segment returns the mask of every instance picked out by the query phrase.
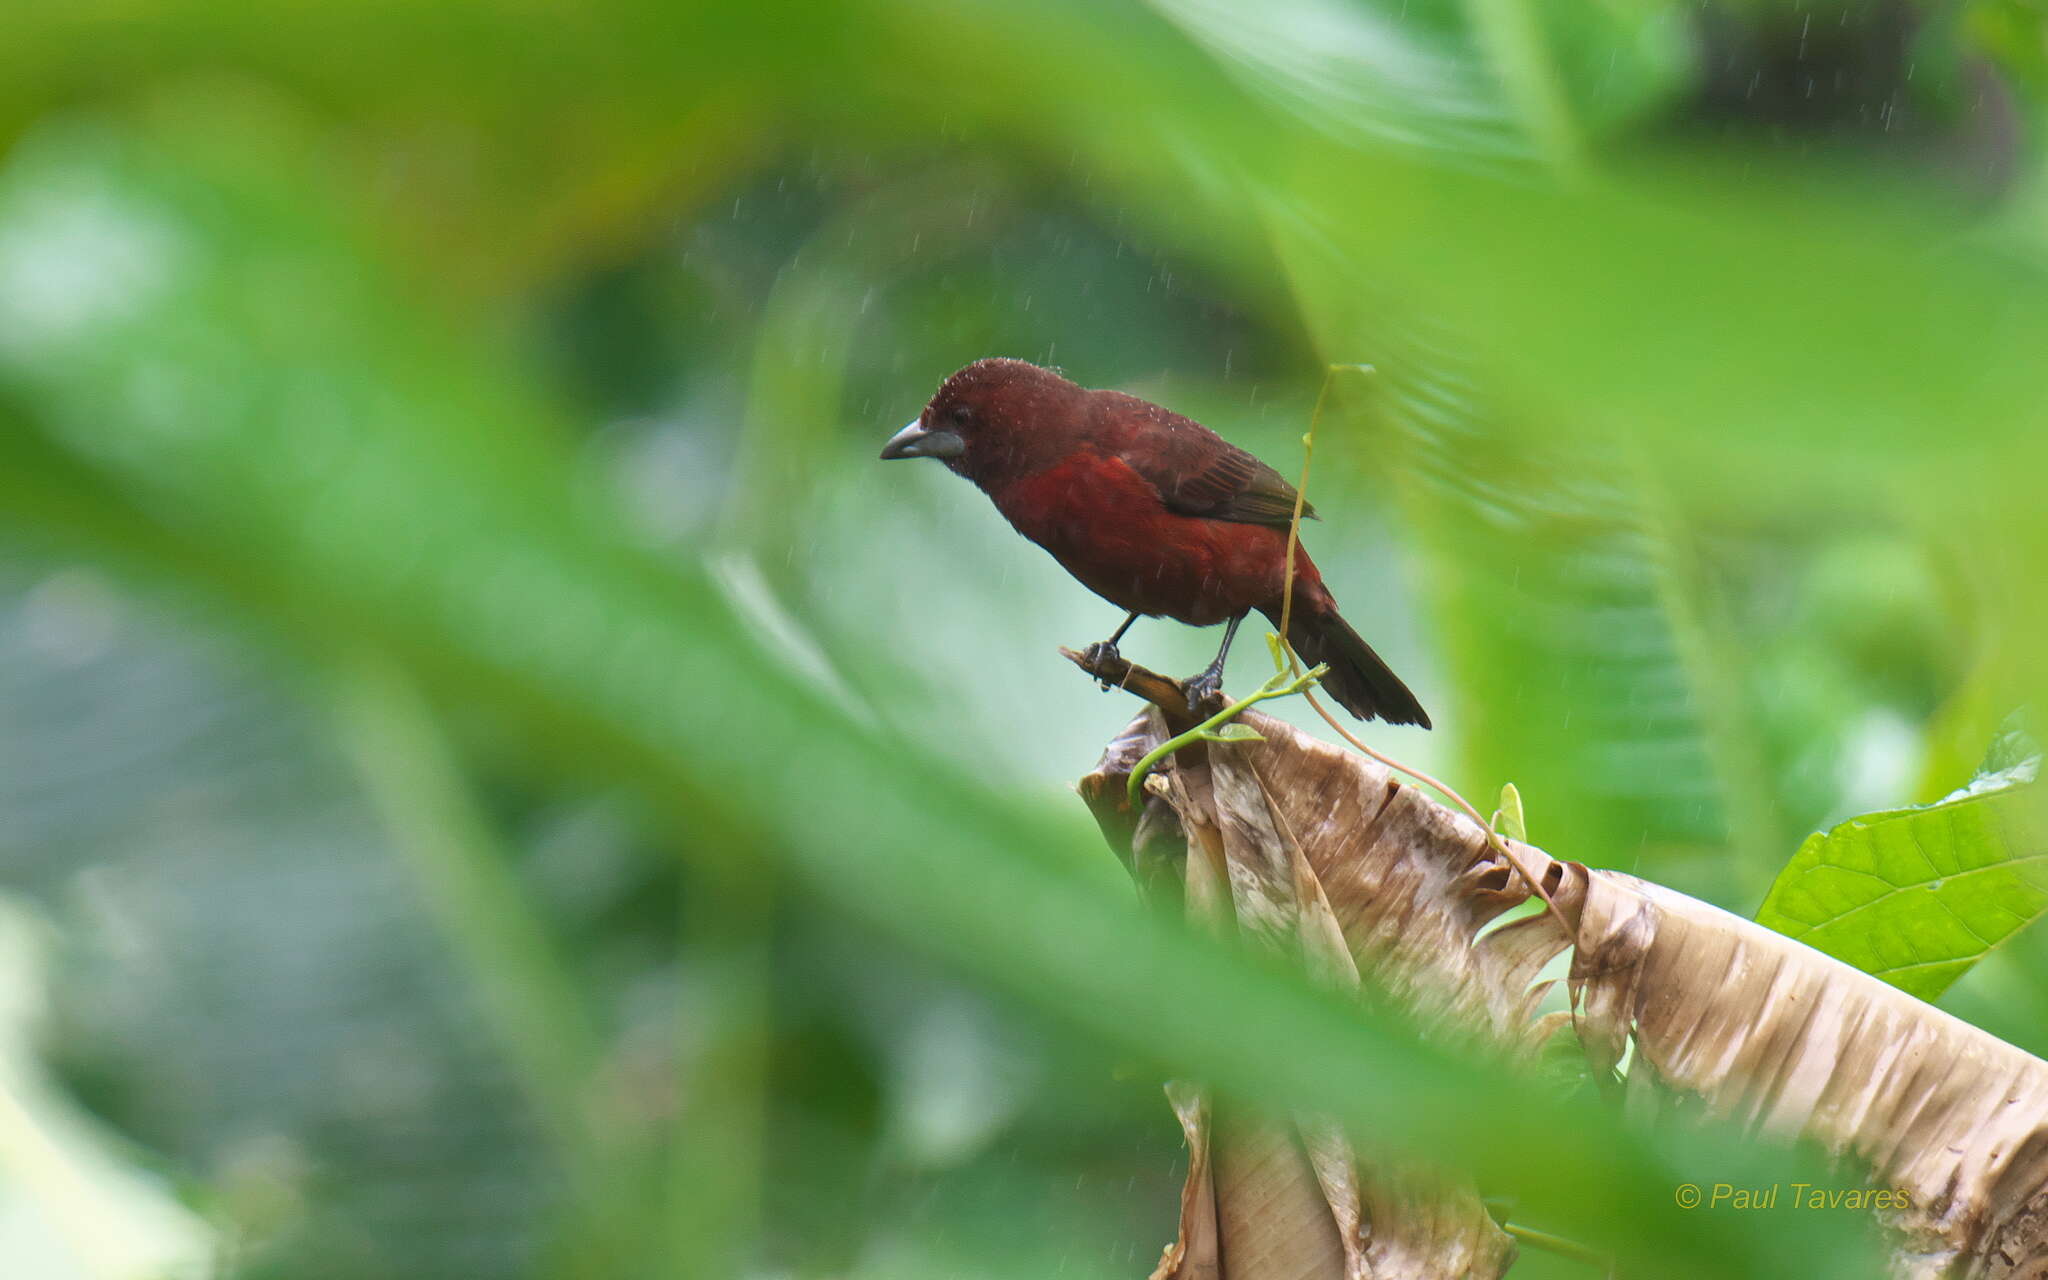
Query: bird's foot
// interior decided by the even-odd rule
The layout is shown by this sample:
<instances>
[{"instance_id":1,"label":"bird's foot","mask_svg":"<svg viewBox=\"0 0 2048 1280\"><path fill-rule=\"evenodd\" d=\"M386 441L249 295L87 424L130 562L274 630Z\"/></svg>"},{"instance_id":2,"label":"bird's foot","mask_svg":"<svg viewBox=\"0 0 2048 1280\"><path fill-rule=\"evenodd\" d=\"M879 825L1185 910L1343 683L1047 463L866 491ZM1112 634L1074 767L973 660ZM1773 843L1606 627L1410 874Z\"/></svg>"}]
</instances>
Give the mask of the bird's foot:
<instances>
[{"instance_id":1,"label":"bird's foot","mask_svg":"<svg viewBox=\"0 0 2048 1280\"><path fill-rule=\"evenodd\" d=\"M1086 665L1099 671L1104 664L1120 660L1121 656L1119 650L1112 641L1090 643L1082 652ZM1099 686L1104 692L1109 690L1113 687L1109 680L1098 674L1096 678Z\"/></svg>"},{"instance_id":2,"label":"bird's foot","mask_svg":"<svg viewBox=\"0 0 2048 1280\"><path fill-rule=\"evenodd\" d=\"M1210 668L1184 681L1188 709L1191 714L1200 714L1204 708L1204 704L1220 696L1222 682L1221 673Z\"/></svg>"}]
</instances>

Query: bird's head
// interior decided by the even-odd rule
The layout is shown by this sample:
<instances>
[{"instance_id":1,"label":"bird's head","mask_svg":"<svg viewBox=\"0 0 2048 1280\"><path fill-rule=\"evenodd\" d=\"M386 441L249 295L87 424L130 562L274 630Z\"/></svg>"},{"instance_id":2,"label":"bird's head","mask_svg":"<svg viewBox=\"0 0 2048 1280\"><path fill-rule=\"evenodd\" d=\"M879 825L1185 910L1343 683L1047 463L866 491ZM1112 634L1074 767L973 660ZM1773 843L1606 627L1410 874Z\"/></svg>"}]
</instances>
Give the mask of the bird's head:
<instances>
[{"instance_id":1,"label":"bird's head","mask_svg":"<svg viewBox=\"0 0 2048 1280\"><path fill-rule=\"evenodd\" d=\"M1013 359L987 358L968 365L947 378L918 417L889 440L880 454L883 460L931 456L985 488L1057 460L1071 449L1076 434L1085 428L1087 391L1051 370Z\"/></svg>"}]
</instances>

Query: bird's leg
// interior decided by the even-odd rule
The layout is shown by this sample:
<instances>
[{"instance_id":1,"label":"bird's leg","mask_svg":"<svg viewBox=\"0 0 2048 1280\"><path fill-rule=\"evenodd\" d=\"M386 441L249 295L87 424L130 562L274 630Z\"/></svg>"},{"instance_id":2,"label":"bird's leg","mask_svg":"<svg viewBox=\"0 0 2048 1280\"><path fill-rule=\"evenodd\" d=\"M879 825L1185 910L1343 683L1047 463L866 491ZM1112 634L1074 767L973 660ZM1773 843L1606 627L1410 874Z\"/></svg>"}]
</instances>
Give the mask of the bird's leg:
<instances>
[{"instance_id":1,"label":"bird's leg","mask_svg":"<svg viewBox=\"0 0 2048 1280\"><path fill-rule=\"evenodd\" d=\"M1084 657L1090 665L1098 665L1104 661L1119 658L1117 643L1141 615L1138 611L1131 611L1107 641L1092 643L1084 651ZM1110 686L1107 681L1098 681L1106 691Z\"/></svg>"},{"instance_id":2,"label":"bird's leg","mask_svg":"<svg viewBox=\"0 0 2048 1280\"><path fill-rule=\"evenodd\" d=\"M1245 615L1240 614L1227 622L1222 644L1214 660L1200 673L1188 679L1185 683L1189 712L1198 712L1202 703L1220 691L1222 683L1222 674L1229 650L1235 634Z\"/></svg>"}]
</instances>

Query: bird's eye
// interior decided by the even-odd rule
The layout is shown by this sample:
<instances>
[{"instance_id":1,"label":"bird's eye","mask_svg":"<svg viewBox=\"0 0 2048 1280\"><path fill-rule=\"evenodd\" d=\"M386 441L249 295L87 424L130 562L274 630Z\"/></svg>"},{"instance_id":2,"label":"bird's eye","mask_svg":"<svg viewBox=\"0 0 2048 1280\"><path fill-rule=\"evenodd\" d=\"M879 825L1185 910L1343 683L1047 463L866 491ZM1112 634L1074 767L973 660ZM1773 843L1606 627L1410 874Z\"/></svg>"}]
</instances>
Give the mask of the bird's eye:
<instances>
[{"instance_id":1,"label":"bird's eye","mask_svg":"<svg viewBox=\"0 0 2048 1280\"><path fill-rule=\"evenodd\" d=\"M969 406L962 404L952 406L948 414L955 423L964 425L971 421L973 415Z\"/></svg>"}]
</instances>

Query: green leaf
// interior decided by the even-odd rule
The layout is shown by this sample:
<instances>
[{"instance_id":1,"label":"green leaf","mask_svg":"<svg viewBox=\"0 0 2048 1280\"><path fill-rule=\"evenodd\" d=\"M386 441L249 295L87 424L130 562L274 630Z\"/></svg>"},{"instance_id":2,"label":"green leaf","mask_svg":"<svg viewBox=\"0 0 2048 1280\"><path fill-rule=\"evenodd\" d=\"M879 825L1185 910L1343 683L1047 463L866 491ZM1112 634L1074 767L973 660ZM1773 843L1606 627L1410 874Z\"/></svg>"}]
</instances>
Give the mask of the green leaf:
<instances>
[{"instance_id":1,"label":"green leaf","mask_svg":"<svg viewBox=\"0 0 2048 1280\"><path fill-rule=\"evenodd\" d=\"M1936 998L1992 949L2048 911L2048 823L2044 823L2037 784L2040 755L2014 730L1994 741L1984 767L1968 786L1933 804L1867 814L1808 838L1778 878L1757 915L1759 922L1795 937L1927 1000Z\"/></svg>"},{"instance_id":2,"label":"green leaf","mask_svg":"<svg viewBox=\"0 0 2048 1280\"><path fill-rule=\"evenodd\" d=\"M1984 759L1970 785L1975 787L1995 777L2020 771L2037 769L2041 754L2039 745L2021 725L2017 716L2007 718L1987 750Z\"/></svg>"},{"instance_id":3,"label":"green leaf","mask_svg":"<svg viewBox=\"0 0 2048 1280\"><path fill-rule=\"evenodd\" d=\"M1502 785L1499 806L1499 826L1502 832L1510 838L1521 841L1527 841L1527 829L1524 807L1518 788L1512 782Z\"/></svg>"}]
</instances>

